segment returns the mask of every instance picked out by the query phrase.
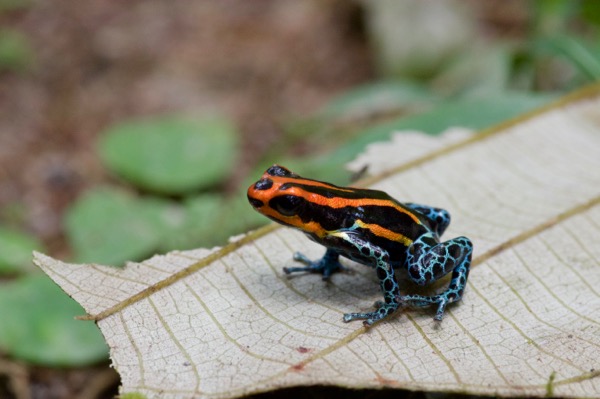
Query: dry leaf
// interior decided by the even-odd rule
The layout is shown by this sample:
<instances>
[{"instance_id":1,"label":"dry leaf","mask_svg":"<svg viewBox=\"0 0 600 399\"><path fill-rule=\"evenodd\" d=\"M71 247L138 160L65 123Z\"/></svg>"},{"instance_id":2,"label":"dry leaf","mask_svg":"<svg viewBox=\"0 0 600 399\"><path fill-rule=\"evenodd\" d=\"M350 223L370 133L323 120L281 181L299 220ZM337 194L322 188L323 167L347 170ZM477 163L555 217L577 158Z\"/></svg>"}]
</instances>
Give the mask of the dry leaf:
<instances>
[{"instance_id":1,"label":"dry leaf","mask_svg":"<svg viewBox=\"0 0 600 399\"><path fill-rule=\"evenodd\" d=\"M342 313L370 309L381 296L373 269L348 262L354 274L336 274L328 285L317 275L286 277L281 268L292 264L292 253L297 250L317 259L324 250L297 232L273 226L258 230L221 249L175 252L130 265L123 270L94 265L69 265L37 253L34 261L84 307L97 322L110 347L112 360L122 379L121 393L138 392L153 398L228 398L285 387L318 384L357 388L383 387L507 396L599 397L600 389L600 87L596 87L559 104L500 127L435 150L406 164L394 165L394 160L371 153L368 162L376 169L388 170L372 180L374 186L403 201L414 201L444 207L452 213L453 221L445 238L466 234L475 244L474 264L463 301L449 307L442 323L433 322L433 309L404 311L367 330L358 322L343 324ZM395 142L398 154L411 150L411 140Z\"/></svg>"}]
</instances>

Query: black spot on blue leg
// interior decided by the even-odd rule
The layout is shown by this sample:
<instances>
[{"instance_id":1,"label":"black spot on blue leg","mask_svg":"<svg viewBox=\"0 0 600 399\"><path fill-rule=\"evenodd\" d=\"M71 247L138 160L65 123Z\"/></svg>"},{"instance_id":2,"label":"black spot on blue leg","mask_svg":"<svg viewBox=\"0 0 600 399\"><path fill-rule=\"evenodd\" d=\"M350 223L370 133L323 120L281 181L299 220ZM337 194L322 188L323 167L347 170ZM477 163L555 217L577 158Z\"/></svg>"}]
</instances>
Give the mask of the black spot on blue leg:
<instances>
[{"instance_id":1,"label":"black spot on blue leg","mask_svg":"<svg viewBox=\"0 0 600 399\"><path fill-rule=\"evenodd\" d=\"M433 275L437 277L438 277L442 274L444 270L440 262L436 262L433 264L432 271Z\"/></svg>"},{"instance_id":2,"label":"black spot on blue leg","mask_svg":"<svg viewBox=\"0 0 600 399\"><path fill-rule=\"evenodd\" d=\"M394 284L390 278L384 280L384 288L386 291L390 291L394 288Z\"/></svg>"},{"instance_id":3,"label":"black spot on blue leg","mask_svg":"<svg viewBox=\"0 0 600 399\"><path fill-rule=\"evenodd\" d=\"M426 271L424 276L425 282L425 283L429 283L433 280L433 276L431 272L430 271Z\"/></svg>"},{"instance_id":4,"label":"black spot on blue leg","mask_svg":"<svg viewBox=\"0 0 600 399\"><path fill-rule=\"evenodd\" d=\"M414 280L418 280L421 278L420 271L419 267L415 264L409 268L409 273L410 277Z\"/></svg>"}]
</instances>

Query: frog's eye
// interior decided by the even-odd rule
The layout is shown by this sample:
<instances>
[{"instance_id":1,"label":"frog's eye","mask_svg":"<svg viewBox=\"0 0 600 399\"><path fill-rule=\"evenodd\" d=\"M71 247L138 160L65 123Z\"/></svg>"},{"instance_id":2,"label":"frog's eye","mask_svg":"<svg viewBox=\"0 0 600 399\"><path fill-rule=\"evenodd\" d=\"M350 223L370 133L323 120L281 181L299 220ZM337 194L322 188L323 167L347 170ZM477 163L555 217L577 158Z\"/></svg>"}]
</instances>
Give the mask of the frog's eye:
<instances>
[{"instance_id":1,"label":"frog's eye","mask_svg":"<svg viewBox=\"0 0 600 399\"><path fill-rule=\"evenodd\" d=\"M288 177L298 177L298 176L286 168L279 165L274 165L267 169L266 173L271 176Z\"/></svg>"},{"instance_id":2,"label":"frog's eye","mask_svg":"<svg viewBox=\"0 0 600 399\"><path fill-rule=\"evenodd\" d=\"M256 190L266 190L270 189L273 185L273 180L266 178L260 180L255 183L254 188Z\"/></svg>"},{"instance_id":3,"label":"frog's eye","mask_svg":"<svg viewBox=\"0 0 600 399\"><path fill-rule=\"evenodd\" d=\"M281 214L285 216L292 216L296 215L303 201L303 199L299 197L291 195L286 195L273 198L269 203L270 207L271 207Z\"/></svg>"}]
</instances>

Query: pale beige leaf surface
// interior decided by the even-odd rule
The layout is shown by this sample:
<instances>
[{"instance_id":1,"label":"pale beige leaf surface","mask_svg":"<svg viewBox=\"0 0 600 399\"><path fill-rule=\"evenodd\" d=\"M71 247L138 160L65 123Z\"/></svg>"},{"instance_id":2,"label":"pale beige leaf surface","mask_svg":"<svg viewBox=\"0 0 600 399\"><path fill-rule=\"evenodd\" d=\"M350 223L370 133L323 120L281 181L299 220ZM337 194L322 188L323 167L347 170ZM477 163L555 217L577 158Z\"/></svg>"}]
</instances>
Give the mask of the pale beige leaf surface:
<instances>
[{"instance_id":1,"label":"pale beige leaf surface","mask_svg":"<svg viewBox=\"0 0 600 399\"><path fill-rule=\"evenodd\" d=\"M396 157L381 156L374 145L362 160L381 173L370 183L403 201L413 201L444 207L454 216L445 238L468 235L475 244L474 263L463 301L450 306L442 323L434 323L432 310L407 310L367 330L358 323L343 324L342 313L368 309L381 296L373 269L348 262L354 274L336 274L328 285L317 275L286 277L281 269L292 264L292 253L297 250L317 259L324 250L293 230L271 226L242 237L222 249L175 252L130 265L123 270L94 265L69 265L37 253L34 261L95 318L111 349L112 362L122 378L122 393L139 392L151 398L229 398L283 387L319 384L353 387L386 387L508 396L600 397L600 87L567 101L485 133L440 146L434 145L420 158L405 162ZM398 154L411 151L411 138L387 143L386 147L396 146Z\"/></svg>"}]
</instances>

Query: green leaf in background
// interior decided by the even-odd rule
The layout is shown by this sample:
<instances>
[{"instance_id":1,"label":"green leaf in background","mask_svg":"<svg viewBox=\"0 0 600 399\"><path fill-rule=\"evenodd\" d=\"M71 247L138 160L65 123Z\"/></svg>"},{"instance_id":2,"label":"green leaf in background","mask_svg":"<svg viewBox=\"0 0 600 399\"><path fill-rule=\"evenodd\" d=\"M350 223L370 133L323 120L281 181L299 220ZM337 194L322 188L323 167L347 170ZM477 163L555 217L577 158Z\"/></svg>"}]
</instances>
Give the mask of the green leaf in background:
<instances>
[{"instance_id":1,"label":"green leaf in background","mask_svg":"<svg viewBox=\"0 0 600 399\"><path fill-rule=\"evenodd\" d=\"M581 8L581 12L582 16L587 22L595 25L600 26L600 3L596 0L580 0Z\"/></svg>"},{"instance_id":2,"label":"green leaf in background","mask_svg":"<svg viewBox=\"0 0 600 399\"><path fill-rule=\"evenodd\" d=\"M33 51L27 38L18 31L10 29L0 29L0 71L4 71L6 70L19 72L26 69L33 63Z\"/></svg>"},{"instance_id":3,"label":"green leaf in background","mask_svg":"<svg viewBox=\"0 0 600 399\"><path fill-rule=\"evenodd\" d=\"M329 163L343 165L364 150L366 145L373 142L389 140L391 132L405 130L416 130L431 134L438 134L450 127L457 126L480 130L514 117L520 114L536 108L548 103L556 97L549 95L535 95L524 93L502 93L498 95L485 97L474 96L444 103L426 112L420 114L399 118L390 122L383 123L367 129L354 140L328 155Z\"/></svg>"},{"instance_id":4,"label":"green leaf in background","mask_svg":"<svg viewBox=\"0 0 600 399\"><path fill-rule=\"evenodd\" d=\"M577 37L569 35L558 35L550 37L542 38L533 42L533 50L540 55L548 55L560 57L570 62L587 81L591 81L600 80L600 54L598 47L594 48L592 45L588 45L585 41Z\"/></svg>"},{"instance_id":5,"label":"green leaf in background","mask_svg":"<svg viewBox=\"0 0 600 399\"><path fill-rule=\"evenodd\" d=\"M30 0L0 0L0 12L13 11L23 9L28 7L31 6L32 1Z\"/></svg>"},{"instance_id":6,"label":"green leaf in background","mask_svg":"<svg viewBox=\"0 0 600 399\"><path fill-rule=\"evenodd\" d=\"M449 63L433 81L433 86L438 91L452 96L479 95L496 95L505 91L509 84L510 77L511 55L508 47L497 44L492 46L487 43L479 43L472 46L456 55L454 61Z\"/></svg>"},{"instance_id":7,"label":"green leaf in background","mask_svg":"<svg viewBox=\"0 0 600 399\"><path fill-rule=\"evenodd\" d=\"M90 191L80 198L67 212L65 221L68 240L75 253L75 259L82 262L92 262L113 265L119 265L128 260L135 260L151 254L159 247L165 228L169 223L178 224L182 216L176 208L169 205L168 201L157 199L142 199L118 190L106 188L101 188Z\"/></svg>"},{"instance_id":8,"label":"green leaf in background","mask_svg":"<svg viewBox=\"0 0 600 399\"><path fill-rule=\"evenodd\" d=\"M93 323L74 320L74 316L85 314L84 310L74 301L65 295L63 291L47 277L42 275L23 276L0 287L0 348L11 356L32 363L51 366L75 366L93 363L105 359L108 353L106 345L98 329Z\"/></svg>"},{"instance_id":9,"label":"green leaf in background","mask_svg":"<svg viewBox=\"0 0 600 399\"><path fill-rule=\"evenodd\" d=\"M343 166L363 151L369 143L389 140L391 132L405 130L415 130L434 135L442 132L449 127L458 126L479 130L483 129L543 105L555 98L551 95L538 95L516 92L503 92L497 94L485 96L470 96L452 101L442 103L423 113L407 116L402 116L391 121L379 124L364 130L353 140L349 141L330 153L318 154L308 157L271 156L256 167L245 181L244 186L256 181L268 167L274 163L284 165L299 174L342 185L350 183L351 178L350 174Z\"/></svg>"},{"instance_id":10,"label":"green leaf in background","mask_svg":"<svg viewBox=\"0 0 600 399\"><path fill-rule=\"evenodd\" d=\"M244 232L251 227L259 225L255 219L264 220L257 214L255 218L245 196L239 198L227 199L218 194L205 194L185 199L182 204L156 197L139 197L115 189L101 188L85 193L67 213L65 221L68 239L75 253L75 258L82 262L90 262L111 265L120 265L129 260L137 260L157 252L166 252L177 249L188 249L198 247L209 247L225 244L230 236ZM243 200L245 207L237 206Z\"/></svg>"},{"instance_id":11,"label":"green leaf in background","mask_svg":"<svg viewBox=\"0 0 600 399\"><path fill-rule=\"evenodd\" d=\"M533 20L533 33L538 36L547 36L559 32L564 31L567 27L569 20L573 15L580 2L576 2L569 0L533 0L530 4Z\"/></svg>"},{"instance_id":12,"label":"green leaf in background","mask_svg":"<svg viewBox=\"0 0 600 399\"><path fill-rule=\"evenodd\" d=\"M289 157L282 160L282 165L287 167L291 170L301 175L325 181L331 182L338 185L347 185L350 181L351 174L344 167L345 162L340 163L339 160L329 154L319 154L309 157Z\"/></svg>"},{"instance_id":13,"label":"green leaf in background","mask_svg":"<svg viewBox=\"0 0 600 399\"><path fill-rule=\"evenodd\" d=\"M207 187L220 182L227 177L233 165L236 152L236 135L234 127L227 120L214 117L197 120L173 116L155 118L121 123L110 128L101 140L99 147L101 157L109 169L136 185L149 190L169 194L180 194Z\"/></svg>"},{"instance_id":14,"label":"green leaf in background","mask_svg":"<svg viewBox=\"0 0 600 399\"><path fill-rule=\"evenodd\" d=\"M226 204L228 217L225 223L225 228L227 232L226 238L238 234L246 232L250 229L266 224L268 222L263 215L260 214L253 209L248 202L246 193L247 185L240 190L240 194L229 199ZM257 180L262 173L255 179ZM224 243L227 240L223 240Z\"/></svg>"},{"instance_id":15,"label":"green leaf in background","mask_svg":"<svg viewBox=\"0 0 600 399\"><path fill-rule=\"evenodd\" d=\"M356 87L332 99L321 112L322 117L328 120L351 120L360 119L376 115L418 109L430 104L435 97L428 89L419 83L407 81L382 81Z\"/></svg>"},{"instance_id":16,"label":"green leaf in background","mask_svg":"<svg viewBox=\"0 0 600 399\"><path fill-rule=\"evenodd\" d=\"M207 194L189 198L185 200L182 209L182 223L176 226L170 226L169 230L164 230L164 237L161 244L161 251L167 251L177 249L189 249L199 247L209 248L217 245L221 246L226 244L228 239L232 236L246 232L250 229L264 224L267 220L261 215L254 211L248 203L246 196L246 187L237 194L228 199L216 194Z\"/></svg>"},{"instance_id":17,"label":"green leaf in background","mask_svg":"<svg viewBox=\"0 0 600 399\"><path fill-rule=\"evenodd\" d=\"M199 246L204 247L209 247L219 244L224 244L229 236L223 236L223 220L225 208L224 199L221 195L213 194L206 194L188 198L185 200L182 206L177 206L182 216L174 222L168 225L160 232L163 237L160 243L160 250L163 252L178 249L191 249Z\"/></svg>"},{"instance_id":18,"label":"green leaf in background","mask_svg":"<svg viewBox=\"0 0 600 399\"><path fill-rule=\"evenodd\" d=\"M42 250L42 245L33 237L16 231L0 227L0 275L7 274L12 274L34 269L31 259L33 250Z\"/></svg>"}]
</instances>

